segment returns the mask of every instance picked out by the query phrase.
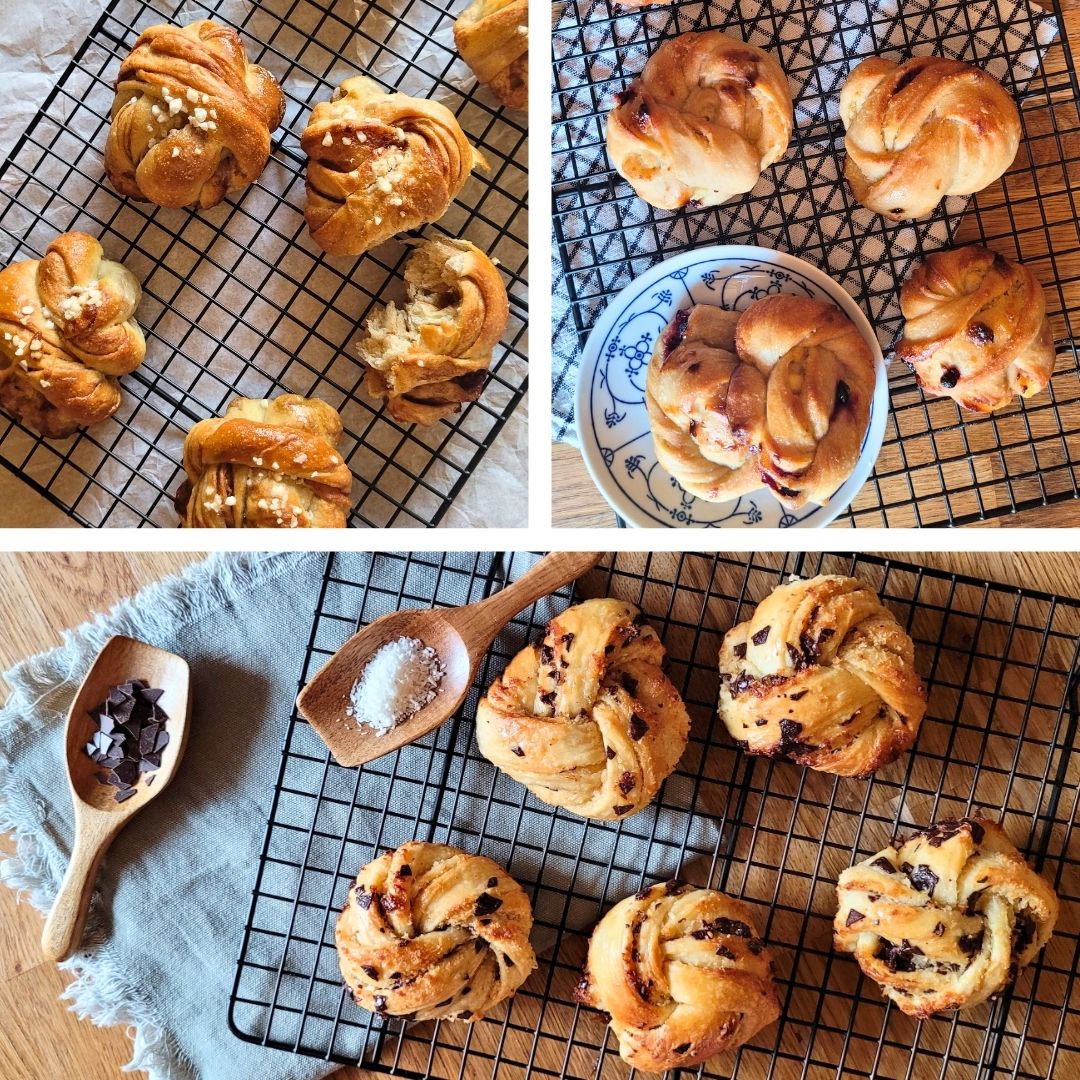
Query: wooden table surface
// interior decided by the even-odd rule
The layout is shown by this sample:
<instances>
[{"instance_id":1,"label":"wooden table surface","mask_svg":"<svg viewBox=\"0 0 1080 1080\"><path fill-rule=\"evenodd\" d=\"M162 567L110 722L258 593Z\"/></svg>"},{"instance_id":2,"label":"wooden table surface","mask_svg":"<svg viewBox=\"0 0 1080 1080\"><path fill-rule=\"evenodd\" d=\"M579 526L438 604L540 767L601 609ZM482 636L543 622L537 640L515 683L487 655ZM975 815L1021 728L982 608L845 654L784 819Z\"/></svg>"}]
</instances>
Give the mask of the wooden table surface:
<instances>
[{"instance_id":1,"label":"wooden table surface","mask_svg":"<svg viewBox=\"0 0 1080 1080\"><path fill-rule=\"evenodd\" d=\"M555 527L613 527L616 517L590 478L577 448L553 443L552 461L553 523ZM1009 178L1008 196L1002 195L1000 183L976 200L985 235L996 236L1024 230L1043 221L1030 170L1025 168ZM1073 324L1080 309L1080 282L1075 267L1078 230L1071 222L1073 210L1065 204L1060 176L1052 180L1048 173L1041 175L1039 195L1046 184L1045 205L1050 224L1055 227L1055 253L1066 248L1071 254L1056 267ZM1072 500L997 518L974 527L1063 527L1080 525L1080 500ZM1050 282L1055 272L1054 256L1047 252L1044 231L1025 232L1021 253L1002 247L1002 254L1014 257L1019 254L1038 276ZM1080 0L1060 0L1064 15L1064 30L1075 56L1080 54ZM1056 290L1046 290L1055 340L1062 341L1067 335ZM987 460L980 470L980 483L985 484L982 494L992 508L995 499L1003 496L988 483L988 472L994 481L1003 479ZM958 229L957 244L979 240L980 236L974 213L969 212ZM942 454L966 453L962 435L957 432L934 440ZM946 480L969 486L972 478L966 462L946 467ZM1074 208L1080 193L1080 166L1070 166L1068 183ZM1064 67L1061 48L1047 53L1048 74ZM890 472L899 466L898 454L885 448L881 462ZM1000 438L1010 443L1023 438L1020 419ZM855 509L870 509L871 502L862 508L856 498ZM1075 156L1075 147L1070 145L1069 154ZM1076 119L1065 120L1072 127Z\"/></svg>"},{"instance_id":2,"label":"wooden table surface","mask_svg":"<svg viewBox=\"0 0 1080 1080\"><path fill-rule=\"evenodd\" d=\"M77 1020L58 999L68 979L40 956L39 941L43 918L26 903L17 904L12 893L0 886L0 1019L0 1076L7 1080L53 1080L60 1076L76 1076L83 1080L115 1080L130 1057L129 1038L121 1028L101 1029ZM26 655L58 645L61 630L109 608L117 600L201 557L193 554L30 554L0 554L0 623L6 630L0 637L0 669L5 670ZM1024 553L945 554L897 555L897 559L1080 597L1080 555ZM338 1080L357 1080L370 1074L356 1070L341 1070ZM2 839L0 850L10 850L10 841ZM224 1013L225 1001L213 1005Z\"/></svg>"}]
</instances>

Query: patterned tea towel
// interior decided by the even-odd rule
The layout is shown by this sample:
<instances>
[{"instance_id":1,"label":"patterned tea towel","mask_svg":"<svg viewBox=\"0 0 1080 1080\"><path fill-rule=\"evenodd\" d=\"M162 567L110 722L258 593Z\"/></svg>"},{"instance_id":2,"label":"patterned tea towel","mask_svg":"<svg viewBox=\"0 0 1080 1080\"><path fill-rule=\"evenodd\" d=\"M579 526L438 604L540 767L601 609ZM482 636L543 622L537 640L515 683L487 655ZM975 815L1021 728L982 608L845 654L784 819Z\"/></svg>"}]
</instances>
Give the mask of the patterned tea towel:
<instances>
[{"instance_id":1,"label":"patterned tea towel","mask_svg":"<svg viewBox=\"0 0 1080 1080\"><path fill-rule=\"evenodd\" d=\"M709 0L627 10L605 0L565 0L553 30L554 71L553 434L557 440L576 441L573 410L581 344L579 329L587 331L611 298L641 272L674 251L723 243L759 245L800 255L840 282L858 300L878 332L883 349L890 349L899 327L898 287L916 258L950 243L968 200L953 196L930 218L895 224L854 204L842 178L843 132L838 116L839 91L852 67L868 56L944 55L982 66L1019 98L1058 33L1057 21L1024 0L840 0L807 5L799 0ZM785 157L766 171L752 193L718 208L668 211L650 209L611 168L604 148L604 119L616 93L629 83L663 39L709 27L726 31L774 54L787 74L795 102L795 134Z\"/></svg>"}]
</instances>

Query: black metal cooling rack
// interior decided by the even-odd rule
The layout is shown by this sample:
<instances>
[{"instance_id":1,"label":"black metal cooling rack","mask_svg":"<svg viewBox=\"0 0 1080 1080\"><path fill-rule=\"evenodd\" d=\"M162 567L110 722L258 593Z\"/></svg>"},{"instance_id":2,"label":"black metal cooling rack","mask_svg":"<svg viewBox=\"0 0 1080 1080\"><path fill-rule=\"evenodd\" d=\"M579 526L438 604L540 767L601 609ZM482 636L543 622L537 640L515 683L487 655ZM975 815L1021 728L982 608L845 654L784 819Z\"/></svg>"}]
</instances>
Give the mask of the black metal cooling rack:
<instances>
[{"instance_id":1,"label":"black metal cooling rack","mask_svg":"<svg viewBox=\"0 0 1080 1080\"><path fill-rule=\"evenodd\" d=\"M843 283L889 344L900 335L896 294L915 261L936 247L978 242L1027 265L1044 285L1060 356L1048 391L989 416L963 412L949 398L925 399L908 368L894 363L890 378L891 411L875 472L838 523L874 526L959 525L1080 496L1080 371L1075 314L1080 305L1080 91L1068 43L1061 35L1025 85L1009 75L1003 79L1020 104L1024 135L1016 161L1003 180L972 199L964 216L955 212L962 199L917 222L897 225L858 206L832 166L843 154L843 124L826 114L825 102L838 100L840 82L825 83L821 61L829 37L843 27L855 60L875 51L892 58L934 53L978 61L996 74L1016 71L1029 46L992 2L961 0L899 0L864 5L874 16L860 23L864 3L847 0L725 0L717 4L686 0L633 13L610 0L564 0L554 30L554 233L565 277L572 327L582 344L607 300L649 266L680 250L712 244L756 244L797 254ZM726 30L777 55L796 93L796 128L790 148L750 195L719 208L673 212L653 210L611 169L604 147L604 119L617 93L662 41L683 32L710 27ZM1041 5L1062 24L1059 0Z\"/></svg>"},{"instance_id":2,"label":"black metal cooling rack","mask_svg":"<svg viewBox=\"0 0 1080 1080\"><path fill-rule=\"evenodd\" d=\"M147 360L124 383L124 404L110 420L65 441L47 441L0 413L0 462L85 526L175 526L174 496L180 484L183 436L197 420L220 414L235 395L262 397L286 390L322 398L341 412L346 432L341 449L356 479L351 526L436 526L527 391L526 133L523 121L476 85L453 45L451 0L374 0L355 15L349 0L113 0L0 170L0 262L39 257L56 234L75 227L100 238L109 256L124 262L144 284L138 317L148 340ZM311 105L326 98L343 78L363 71L389 88L445 102L492 166L490 172L474 174L442 220L427 231L463 236L497 259L509 280L510 320L482 396L451 421L426 427L398 425L363 393L354 344L369 309L404 292L398 283L408 247L393 240L357 260L330 259L309 239L303 217L305 159L298 142ZM210 211L165 210L119 198L104 179L102 161L116 70L142 29L160 22L188 22L210 16L240 31L250 59L272 70L287 96L286 121L273 137L271 161L255 185Z\"/></svg>"},{"instance_id":3,"label":"black metal cooling rack","mask_svg":"<svg viewBox=\"0 0 1080 1080\"><path fill-rule=\"evenodd\" d=\"M618 554L576 584L521 614L496 641L461 712L437 732L359 770L334 765L316 734L295 714L291 717L230 1004L230 1026L242 1040L407 1077L592 1078L629 1076L601 1015L572 1000L590 930L602 911L646 882L678 876L741 896L754 906L775 959L783 1006L780 1021L701 1077L774 1077L1063 1078L1080 1066L1080 893L1078 708L1080 601L863 556ZM666 645L670 676L685 697L693 722L689 747L652 807L619 823L586 821L541 803L478 756L472 734L477 697L519 647L539 636L546 620L576 598L617 595L638 603ZM714 718L718 680L714 662L723 633L791 573L850 572L873 585L913 636L930 703L915 749L867 782L848 780L739 754ZM980 810L1001 817L1010 836L1055 886L1063 906L1052 942L995 1004L917 1024L889 1005L853 962L830 947L835 881L841 869L883 847L898 827ZM416 837L480 851L506 866L532 897L539 967L509 1003L478 1024L403 1024L362 1011L341 986L333 940L335 921L356 873L377 851ZM476 600L527 567L528 555L330 555L300 681L309 679L357 627L392 609Z\"/></svg>"}]
</instances>

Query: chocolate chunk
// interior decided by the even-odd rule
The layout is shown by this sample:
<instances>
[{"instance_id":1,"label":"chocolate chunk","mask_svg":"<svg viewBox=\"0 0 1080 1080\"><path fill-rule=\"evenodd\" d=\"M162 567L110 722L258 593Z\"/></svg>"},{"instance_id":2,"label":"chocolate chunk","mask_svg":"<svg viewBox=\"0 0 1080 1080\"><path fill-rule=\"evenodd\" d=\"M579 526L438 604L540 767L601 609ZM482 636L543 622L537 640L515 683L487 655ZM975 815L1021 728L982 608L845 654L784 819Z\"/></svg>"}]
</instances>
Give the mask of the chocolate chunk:
<instances>
[{"instance_id":1,"label":"chocolate chunk","mask_svg":"<svg viewBox=\"0 0 1080 1080\"><path fill-rule=\"evenodd\" d=\"M851 909L846 920L845 926L849 927L863 920L865 918L865 914L855 909Z\"/></svg>"},{"instance_id":2,"label":"chocolate chunk","mask_svg":"<svg viewBox=\"0 0 1080 1080\"><path fill-rule=\"evenodd\" d=\"M118 790L115 796L115 802L120 803L133 796L136 794L136 789L132 786L127 788Z\"/></svg>"},{"instance_id":3,"label":"chocolate chunk","mask_svg":"<svg viewBox=\"0 0 1080 1080\"><path fill-rule=\"evenodd\" d=\"M622 816L633 808L631 803L624 805L615 805L613 808L613 812L618 816Z\"/></svg>"},{"instance_id":4,"label":"chocolate chunk","mask_svg":"<svg viewBox=\"0 0 1080 1080\"><path fill-rule=\"evenodd\" d=\"M633 713L631 716L628 729L630 737L633 741L639 741L648 732L648 726L645 720L637 713Z\"/></svg>"},{"instance_id":5,"label":"chocolate chunk","mask_svg":"<svg viewBox=\"0 0 1080 1080\"><path fill-rule=\"evenodd\" d=\"M915 970L914 956L922 952L912 945L905 939L898 945L888 940L883 938L875 954L875 958L880 959L892 972L909 972Z\"/></svg>"},{"instance_id":6,"label":"chocolate chunk","mask_svg":"<svg viewBox=\"0 0 1080 1080\"><path fill-rule=\"evenodd\" d=\"M661 357L666 358L681 344L685 335L691 309L681 309L676 314L675 318L661 334L660 341Z\"/></svg>"},{"instance_id":7,"label":"chocolate chunk","mask_svg":"<svg viewBox=\"0 0 1080 1080\"><path fill-rule=\"evenodd\" d=\"M685 1054L689 1049L692 1043L688 1042L674 1047L673 1052L680 1055Z\"/></svg>"},{"instance_id":8,"label":"chocolate chunk","mask_svg":"<svg viewBox=\"0 0 1080 1080\"><path fill-rule=\"evenodd\" d=\"M638 681L624 672L621 676L620 681L623 688L631 697L636 697L638 688Z\"/></svg>"},{"instance_id":9,"label":"chocolate chunk","mask_svg":"<svg viewBox=\"0 0 1080 1080\"><path fill-rule=\"evenodd\" d=\"M491 889L497 887L498 883L498 878L493 876L488 880L486 888Z\"/></svg>"},{"instance_id":10,"label":"chocolate chunk","mask_svg":"<svg viewBox=\"0 0 1080 1080\"><path fill-rule=\"evenodd\" d=\"M668 895L680 895L693 889L688 883L680 879L676 878L669 881L664 885L665 891Z\"/></svg>"},{"instance_id":11,"label":"chocolate chunk","mask_svg":"<svg viewBox=\"0 0 1080 1080\"><path fill-rule=\"evenodd\" d=\"M739 659L743 659L746 657L747 647L746 642L739 642L734 645L732 650L735 657Z\"/></svg>"},{"instance_id":12,"label":"chocolate chunk","mask_svg":"<svg viewBox=\"0 0 1080 1080\"><path fill-rule=\"evenodd\" d=\"M913 887L920 892L925 892L932 898L935 889L939 882L939 876L925 864L920 864L912 868L905 869Z\"/></svg>"},{"instance_id":13,"label":"chocolate chunk","mask_svg":"<svg viewBox=\"0 0 1080 1080\"><path fill-rule=\"evenodd\" d=\"M1017 912L1012 935L1011 946L1011 952L1014 956L1023 952L1031 943L1035 939L1036 927L1034 919L1024 912Z\"/></svg>"},{"instance_id":14,"label":"chocolate chunk","mask_svg":"<svg viewBox=\"0 0 1080 1080\"><path fill-rule=\"evenodd\" d=\"M747 942L747 946L750 952L755 955L759 955L763 949L765 944L763 939L754 937Z\"/></svg>"},{"instance_id":15,"label":"chocolate chunk","mask_svg":"<svg viewBox=\"0 0 1080 1080\"><path fill-rule=\"evenodd\" d=\"M581 976L576 985L573 992L574 999L585 1004L589 1004L589 977L587 971Z\"/></svg>"},{"instance_id":16,"label":"chocolate chunk","mask_svg":"<svg viewBox=\"0 0 1080 1080\"><path fill-rule=\"evenodd\" d=\"M760 726L765 726L768 722L766 718L759 718L755 720L755 726L762 727Z\"/></svg>"},{"instance_id":17,"label":"chocolate chunk","mask_svg":"<svg viewBox=\"0 0 1080 1080\"><path fill-rule=\"evenodd\" d=\"M397 870L397 875L401 877L408 877L412 876L412 870L410 865L404 864Z\"/></svg>"},{"instance_id":18,"label":"chocolate chunk","mask_svg":"<svg viewBox=\"0 0 1080 1080\"><path fill-rule=\"evenodd\" d=\"M972 322L967 328L966 333L969 339L975 344L980 346L995 342L994 334L991 328L985 324L980 322Z\"/></svg>"},{"instance_id":19,"label":"chocolate chunk","mask_svg":"<svg viewBox=\"0 0 1080 1080\"><path fill-rule=\"evenodd\" d=\"M977 933L969 935L963 935L959 937L958 944L959 948L968 955L973 955L979 952L982 946L984 935L984 931L980 929Z\"/></svg>"},{"instance_id":20,"label":"chocolate chunk","mask_svg":"<svg viewBox=\"0 0 1080 1080\"><path fill-rule=\"evenodd\" d=\"M635 785L635 778L630 772L624 771L621 775L617 785L621 793L625 796L629 794L633 789Z\"/></svg>"},{"instance_id":21,"label":"chocolate chunk","mask_svg":"<svg viewBox=\"0 0 1080 1080\"><path fill-rule=\"evenodd\" d=\"M515 966L514 961L508 955L503 957L503 961L505 962L506 966L511 968Z\"/></svg>"},{"instance_id":22,"label":"chocolate chunk","mask_svg":"<svg viewBox=\"0 0 1080 1080\"><path fill-rule=\"evenodd\" d=\"M553 705L557 695L557 691L551 690L553 691L542 692L539 694L539 698L542 703L549 706Z\"/></svg>"},{"instance_id":23,"label":"chocolate chunk","mask_svg":"<svg viewBox=\"0 0 1080 1080\"><path fill-rule=\"evenodd\" d=\"M802 670L805 665L804 654L796 646L791 643L785 643L789 658L797 671Z\"/></svg>"},{"instance_id":24,"label":"chocolate chunk","mask_svg":"<svg viewBox=\"0 0 1080 1080\"><path fill-rule=\"evenodd\" d=\"M513 745L508 749L514 754L519 757L524 757L525 753L523 749L518 745Z\"/></svg>"},{"instance_id":25,"label":"chocolate chunk","mask_svg":"<svg viewBox=\"0 0 1080 1080\"><path fill-rule=\"evenodd\" d=\"M801 700L805 696L808 691L806 690L802 690L796 692L789 695L789 700L794 702Z\"/></svg>"},{"instance_id":26,"label":"chocolate chunk","mask_svg":"<svg viewBox=\"0 0 1080 1080\"><path fill-rule=\"evenodd\" d=\"M605 748L605 752L607 760L613 760L616 756L616 752L609 746Z\"/></svg>"},{"instance_id":27,"label":"chocolate chunk","mask_svg":"<svg viewBox=\"0 0 1080 1080\"><path fill-rule=\"evenodd\" d=\"M895 873L896 871L894 866L883 856L881 856L872 861L869 865L878 869L886 873Z\"/></svg>"},{"instance_id":28,"label":"chocolate chunk","mask_svg":"<svg viewBox=\"0 0 1080 1080\"><path fill-rule=\"evenodd\" d=\"M948 366L943 371L940 380L940 385L945 388L954 388L957 384L960 378L960 374L957 368L952 366Z\"/></svg>"},{"instance_id":29,"label":"chocolate chunk","mask_svg":"<svg viewBox=\"0 0 1080 1080\"><path fill-rule=\"evenodd\" d=\"M542 663L547 664L551 664L554 660L554 651L552 647L546 644L542 644L540 647L540 658Z\"/></svg>"},{"instance_id":30,"label":"chocolate chunk","mask_svg":"<svg viewBox=\"0 0 1080 1080\"><path fill-rule=\"evenodd\" d=\"M477 898L474 907L474 913L477 917L489 915L498 910L504 904L502 899L485 892L481 894Z\"/></svg>"},{"instance_id":31,"label":"chocolate chunk","mask_svg":"<svg viewBox=\"0 0 1080 1080\"><path fill-rule=\"evenodd\" d=\"M576 635L572 633L565 633L561 639L561 643L568 652L575 639Z\"/></svg>"},{"instance_id":32,"label":"chocolate chunk","mask_svg":"<svg viewBox=\"0 0 1080 1080\"><path fill-rule=\"evenodd\" d=\"M385 996L381 995L376 995L374 998L374 1010L378 1013L385 1013L387 1008L387 1000Z\"/></svg>"},{"instance_id":33,"label":"chocolate chunk","mask_svg":"<svg viewBox=\"0 0 1080 1080\"><path fill-rule=\"evenodd\" d=\"M156 778L156 774L151 774L146 777L145 782L145 786L147 787L151 786L154 782Z\"/></svg>"},{"instance_id":34,"label":"chocolate chunk","mask_svg":"<svg viewBox=\"0 0 1080 1080\"><path fill-rule=\"evenodd\" d=\"M649 897L651 890L651 886L645 886L635 894L635 899L642 901Z\"/></svg>"},{"instance_id":35,"label":"chocolate chunk","mask_svg":"<svg viewBox=\"0 0 1080 1080\"><path fill-rule=\"evenodd\" d=\"M373 894L366 891L362 885L356 885L353 893L355 901L360 908L364 910L368 910L372 902Z\"/></svg>"},{"instance_id":36,"label":"chocolate chunk","mask_svg":"<svg viewBox=\"0 0 1080 1080\"><path fill-rule=\"evenodd\" d=\"M373 979L377 978L377 969L369 965L361 965L361 969L368 977Z\"/></svg>"},{"instance_id":37,"label":"chocolate chunk","mask_svg":"<svg viewBox=\"0 0 1080 1080\"><path fill-rule=\"evenodd\" d=\"M767 640L771 630L771 626L767 625L760 630L751 637L751 640L754 645L763 645Z\"/></svg>"},{"instance_id":38,"label":"chocolate chunk","mask_svg":"<svg viewBox=\"0 0 1080 1080\"><path fill-rule=\"evenodd\" d=\"M815 751L816 747L803 741L798 738L803 728L801 723L787 719L782 719L779 724L781 737L777 747L777 753L787 757L811 753Z\"/></svg>"},{"instance_id":39,"label":"chocolate chunk","mask_svg":"<svg viewBox=\"0 0 1080 1080\"><path fill-rule=\"evenodd\" d=\"M125 785L132 785L137 778L139 773L137 762L129 759L121 760L114 768L113 771L118 780Z\"/></svg>"},{"instance_id":40,"label":"chocolate chunk","mask_svg":"<svg viewBox=\"0 0 1080 1080\"><path fill-rule=\"evenodd\" d=\"M715 951L717 955L733 961L737 959L736 954L731 949L721 943Z\"/></svg>"}]
</instances>

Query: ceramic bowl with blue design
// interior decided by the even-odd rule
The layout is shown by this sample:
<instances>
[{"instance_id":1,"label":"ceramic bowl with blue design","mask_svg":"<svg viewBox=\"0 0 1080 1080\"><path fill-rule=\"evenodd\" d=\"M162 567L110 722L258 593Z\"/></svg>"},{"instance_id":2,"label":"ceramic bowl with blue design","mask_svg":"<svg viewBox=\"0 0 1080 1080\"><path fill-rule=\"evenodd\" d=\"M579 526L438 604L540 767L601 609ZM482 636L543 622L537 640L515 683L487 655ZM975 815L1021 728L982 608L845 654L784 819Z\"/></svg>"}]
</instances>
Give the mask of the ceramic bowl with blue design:
<instances>
[{"instance_id":1,"label":"ceramic bowl with blue design","mask_svg":"<svg viewBox=\"0 0 1080 1080\"><path fill-rule=\"evenodd\" d=\"M629 524L645 527L823 527L845 510L869 476L881 447L889 405L885 362L873 330L855 301L841 286L810 264L789 254L751 246L714 246L681 253L649 269L623 290L608 305L591 331L583 353L576 400L577 425L585 462L594 482L619 516ZM707 502L688 493L657 461L645 400L646 376L655 341L679 310L701 302L740 312L764 296L777 293L807 296L837 304L859 330L875 358L876 382L867 430L855 470L824 507L808 504L795 513L785 509L766 487L723 503Z\"/></svg>"}]
</instances>

